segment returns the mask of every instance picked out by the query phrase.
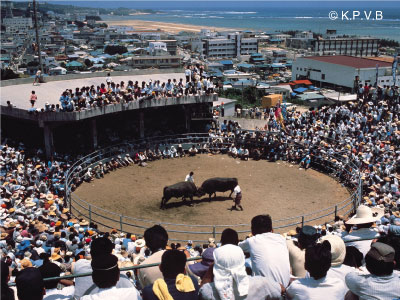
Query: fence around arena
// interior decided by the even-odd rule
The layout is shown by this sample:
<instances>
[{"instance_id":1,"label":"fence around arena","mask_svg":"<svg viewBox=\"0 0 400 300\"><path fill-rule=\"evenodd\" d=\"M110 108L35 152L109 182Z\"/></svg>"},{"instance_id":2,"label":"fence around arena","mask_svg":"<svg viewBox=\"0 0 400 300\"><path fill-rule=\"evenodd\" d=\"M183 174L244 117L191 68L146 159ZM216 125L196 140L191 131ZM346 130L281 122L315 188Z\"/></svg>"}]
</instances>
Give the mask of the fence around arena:
<instances>
[{"instance_id":1,"label":"fence around arena","mask_svg":"<svg viewBox=\"0 0 400 300\"><path fill-rule=\"evenodd\" d=\"M188 149L194 144L201 147L215 138L206 133L191 133L186 134L156 137L138 140L128 143L123 143L98 150L79 159L69 169L66 176L66 198L72 215L78 218L83 218L98 225L100 229L116 229L122 232L143 235L144 231L155 224L163 225L169 233L170 241L186 241L190 239L194 242L206 242L209 237L218 238L224 229L228 227L234 229L241 235L250 233L250 224L215 224L205 225L184 223L180 224L152 220L119 214L94 205L79 197L71 191L71 186L74 176L82 177L89 167L93 167L101 161L107 161L119 155L145 149L147 145L158 145L161 151L167 146L182 144L183 149ZM358 168L352 161L345 161L341 153L334 153L326 157L319 157L312 162L316 164L320 164L326 167L332 165L332 159L342 164L343 168L337 170L331 169L341 175L355 176L349 197L334 205L312 212L296 216L273 220L275 232L285 232L298 226L320 224L332 222L337 215L347 215L355 210L361 202L362 194L362 182ZM226 146L232 144L232 138L225 139L222 144Z\"/></svg>"}]
</instances>

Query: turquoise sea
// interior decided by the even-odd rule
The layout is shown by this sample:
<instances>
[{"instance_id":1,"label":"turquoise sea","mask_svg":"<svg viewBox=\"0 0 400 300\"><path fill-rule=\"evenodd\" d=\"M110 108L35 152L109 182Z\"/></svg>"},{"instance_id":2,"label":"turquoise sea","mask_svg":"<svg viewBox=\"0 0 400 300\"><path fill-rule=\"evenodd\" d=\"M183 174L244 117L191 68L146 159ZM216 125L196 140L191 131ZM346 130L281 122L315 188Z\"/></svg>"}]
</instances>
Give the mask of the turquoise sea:
<instances>
[{"instance_id":1,"label":"turquoise sea","mask_svg":"<svg viewBox=\"0 0 400 300\"><path fill-rule=\"evenodd\" d=\"M290 30L311 30L322 34L328 29L336 29L338 34L372 36L400 41L400 1L281 1L156 1L48 1L55 3L97 8L99 7L108 8L125 7L135 9L154 9L157 13L146 15L121 17L117 16L102 16L104 20L117 19L138 19L142 20L199 25L220 27L254 29L265 31L269 33ZM360 12L360 16L353 20L341 19L342 12L350 19L354 13ZM339 17L336 21L329 19L330 11L336 11ZM382 12L382 20L373 20L378 15Z\"/></svg>"}]
</instances>

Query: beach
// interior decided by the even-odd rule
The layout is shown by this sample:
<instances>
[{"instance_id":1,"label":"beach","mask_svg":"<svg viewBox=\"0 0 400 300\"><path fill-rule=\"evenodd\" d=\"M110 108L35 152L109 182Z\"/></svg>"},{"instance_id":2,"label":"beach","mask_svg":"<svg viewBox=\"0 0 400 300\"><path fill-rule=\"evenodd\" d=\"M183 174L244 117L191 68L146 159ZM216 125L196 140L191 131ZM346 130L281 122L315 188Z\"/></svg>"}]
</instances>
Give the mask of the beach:
<instances>
[{"instance_id":1,"label":"beach","mask_svg":"<svg viewBox=\"0 0 400 300\"><path fill-rule=\"evenodd\" d=\"M112 20L108 21L101 21L110 26L116 25L123 26L129 26L133 27L135 31L152 30L160 30L165 32L178 33L182 31L193 32L200 32L201 29L209 29L217 31L232 30L233 28L218 27L204 26L175 23L160 22L137 20Z\"/></svg>"}]
</instances>

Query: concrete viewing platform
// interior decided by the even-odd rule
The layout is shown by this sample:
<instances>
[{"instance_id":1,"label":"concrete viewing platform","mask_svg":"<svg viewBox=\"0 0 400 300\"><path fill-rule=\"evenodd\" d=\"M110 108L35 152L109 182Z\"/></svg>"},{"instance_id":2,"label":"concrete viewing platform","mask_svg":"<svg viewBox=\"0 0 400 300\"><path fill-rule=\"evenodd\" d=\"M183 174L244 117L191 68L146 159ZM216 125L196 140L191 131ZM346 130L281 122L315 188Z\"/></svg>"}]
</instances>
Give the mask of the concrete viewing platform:
<instances>
[{"instance_id":1,"label":"concrete viewing platform","mask_svg":"<svg viewBox=\"0 0 400 300\"><path fill-rule=\"evenodd\" d=\"M3 81L0 92L1 92L1 106L5 107L8 100L17 108L27 110L31 108L30 97L32 91L35 91L38 98L34 107L40 109L45 107L45 103L54 104L60 104L59 98L64 90L71 89L75 92L75 88L94 85L95 87L100 86L101 83L106 83L106 74L101 74L102 77L82 78L61 80L65 77L63 76L52 76L58 81L48 81L50 77L43 77L46 82L36 85L32 85L34 78L24 79L23 82L29 81L29 83L13 85L8 85L7 81ZM142 81L149 82L150 78L153 82L159 79L160 83L165 82L169 79L179 81L180 78L185 79L184 73L154 73L160 70L152 70L154 74L142 74L141 69L137 73L133 73L128 75L118 76L114 76L114 72L110 74L115 83L119 83L124 80L126 87L129 80L138 81L140 86ZM65 75L66 79L74 76ZM78 74L81 75L92 75L90 74Z\"/></svg>"},{"instance_id":2,"label":"concrete viewing platform","mask_svg":"<svg viewBox=\"0 0 400 300\"><path fill-rule=\"evenodd\" d=\"M25 79L2 82L1 91L1 105L2 125L9 129L23 121L31 130L38 128L42 132L46 156L51 157L55 150L54 133L59 127L66 131L69 125L75 124L80 127L87 128L90 136L90 144L93 149L97 149L98 141L98 130L104 130L104 126L99 127L96 123L103 124L107 122L102 116L111 115L116 121L125 116L132 122L136 122L140 137L144 138L146 134L145 128L146 120L151 119L154 111L163 112L172 111L171 118L178 120L186 131L190 132L192 122L204 121L208 122L213 120L212 113L213 102L218 100L218 94L174 97L146 100L135 100L125 103L118 103L71 112L30 112L31 105L29 99L33 89L38 97L35 107L40 109L44 108L46 101L50 104L60 104L59 99L63 91L93 85L97 86L105 82L106 74L71 74L64 76L45 77L46 82L36 86L32 85L33 80ZM159 80L160 83L175 79L185 78L183 72L175 73L167 72L167 70L139 70L132 74L112 74L112 80L116 83L123 81L127 84L131 80L139 83ZM7 106L7 101L12 103L12 107ZM89 75L89 78L82 77L85 75ZM157 119L153 121L160 124Z\"/></svg>"}]
</instances>

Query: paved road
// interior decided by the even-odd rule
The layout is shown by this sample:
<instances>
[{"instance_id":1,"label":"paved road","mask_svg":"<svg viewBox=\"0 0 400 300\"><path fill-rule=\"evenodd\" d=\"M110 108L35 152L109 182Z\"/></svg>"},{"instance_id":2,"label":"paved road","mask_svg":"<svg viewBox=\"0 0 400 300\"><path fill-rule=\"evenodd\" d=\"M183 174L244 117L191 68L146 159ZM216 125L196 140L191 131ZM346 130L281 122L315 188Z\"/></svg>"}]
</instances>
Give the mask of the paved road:
<instances>
[{"instance_id":1,"label":"paved road","mask_svg":"<svg viewBox=\"0 0 400 300\"><path fill-rule=\"evenodd\" d=\"M18 108L29 109L31 106L29 99L32 91L36 92L38 99L35 106L37 108L43 108L46 102L53 104L59 103L59 99L63 91L67 89L71 89L75 92L75 88L79 87L95 85L96 86L106 82L104 77L96 77L94 78L89 78L59 81L54 81L33 86L32 84L26 84L2 87L0 89L1 101L1 105L5 105L8 100ZM144 81L148 82L150 79L154 80L160 80L160 82L167 82L168 79L176 79L179 81L180 78L185 79L184 73L168 73L166 74L159 74L128 76L112 76L113 81L117 83L124 81L126 86L129 80L141 82Z\"/></svg>"}]
</instances>

